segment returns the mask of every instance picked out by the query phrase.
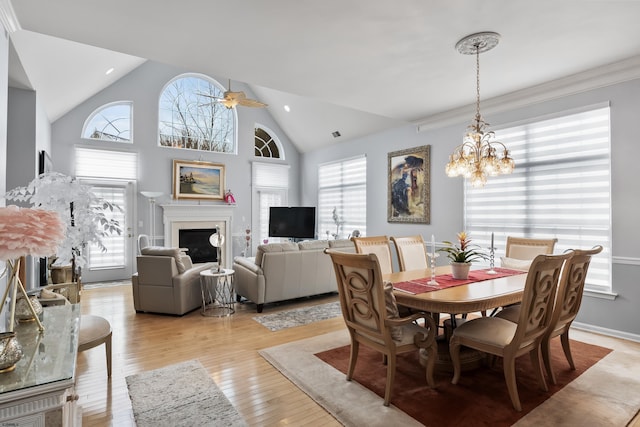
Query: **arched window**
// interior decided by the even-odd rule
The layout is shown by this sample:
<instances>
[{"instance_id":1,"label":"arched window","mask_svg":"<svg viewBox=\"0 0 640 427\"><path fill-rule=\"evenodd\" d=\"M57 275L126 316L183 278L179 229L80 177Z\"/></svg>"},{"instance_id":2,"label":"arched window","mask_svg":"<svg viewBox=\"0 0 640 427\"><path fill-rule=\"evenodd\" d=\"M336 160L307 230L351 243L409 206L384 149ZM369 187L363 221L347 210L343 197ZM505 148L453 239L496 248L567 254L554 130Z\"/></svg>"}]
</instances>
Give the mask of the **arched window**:
<instances>
[{"instance_id":1,"label":"arched window","mask_svg":"<svg viewBox=\"0 0 640 427\"><path fill-rule=\"evenodd\" d=\"M82 130L81 138L109 141L132 143L132 113L133 103L128 101L120 101L104 105L95 110L86 120Z\"/></svg>"},{"instance_id":2,"label":"arched window","mask_svg":"<svg viewBox=\"0 0 640 427\"><path fill-rule=\"evenodd\" d=\"M188 74L176 77L167 84L160 95L159 104L159 145L165 147L228 153L236 153L236 122L237 118L235 109L229 109L216 100L223 97L224 89L219 83L212 79L203 75Z\"/></svg>"},{"instance_id":3,"label":"arched window","mask_svg":"<svg viewBox=\"0 0 640 427\"><path fill-rule=\"evenodd\" d=\"M273 131L262 125L256 124L255 129L255 157L275 158L284 159L284 152L282 149L282 145L275 135Z\"/></svg>"}]
</instances>

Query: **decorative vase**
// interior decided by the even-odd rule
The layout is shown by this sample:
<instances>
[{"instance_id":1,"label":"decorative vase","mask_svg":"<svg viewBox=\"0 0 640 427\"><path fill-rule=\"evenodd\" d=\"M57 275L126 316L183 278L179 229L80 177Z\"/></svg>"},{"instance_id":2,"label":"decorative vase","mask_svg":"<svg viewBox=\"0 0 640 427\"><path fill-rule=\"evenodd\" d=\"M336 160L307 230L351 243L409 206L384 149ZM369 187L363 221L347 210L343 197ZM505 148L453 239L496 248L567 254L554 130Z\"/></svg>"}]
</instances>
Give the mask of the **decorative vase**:
<instances>
[{"instance_id":1,"label":"decorative vase","mask_svg":"<svg viewBox=\"0 0 640 427\"><path fill-rule=\"evenodd\" d=\"M43 308L37 297L35 296L30 296L28 300L22 296L19 296L16 301L15 313L15 317L19 322L23 322L34 321L35 319L29 307L29 301L34 310L38 315L42 313Z\"/></svg>"},{"instance_id":2,"label":"decorative vase","mask_svg":"<svg viewBox=\"0 0 640 427\"><path fill-rule=\"evenodd\" d=\"M16 332L0 332L0 373L10 372L14 370L17 362L21 359L23 355L21 346L16 337Z\"/></svg>"},{"instance_id":3,"label":"decorative vase","mask_svg":"<svg viewBox=\"0 0 640 427\"><path fill-rule=\"evenodd\" d=\"M470 262L462 263L464 262L451 262L452 277L455 279L464 280L468 279L469 269L470 271L471 264Z\"/></svg>"}]
</instances>

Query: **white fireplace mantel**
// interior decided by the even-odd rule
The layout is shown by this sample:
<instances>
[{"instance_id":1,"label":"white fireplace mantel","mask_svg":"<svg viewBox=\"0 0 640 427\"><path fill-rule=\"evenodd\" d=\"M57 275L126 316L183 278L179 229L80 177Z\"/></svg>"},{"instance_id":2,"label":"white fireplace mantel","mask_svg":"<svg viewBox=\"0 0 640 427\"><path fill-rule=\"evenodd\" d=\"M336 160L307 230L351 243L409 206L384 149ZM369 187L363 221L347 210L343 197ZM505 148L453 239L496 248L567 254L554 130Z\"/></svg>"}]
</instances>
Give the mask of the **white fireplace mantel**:
<instances>
[{"instance_id":1,"label":"white fireplace mantel","mask_svg":"<svg viewBox=\"0 0 640 427\"><path fill-rule=\"evenodd\" d=\"M232 262L232 245L231 243L232 221L235 205L207 205L185 204L162 204L165 242L165 246L170 247L178 247L178 233L180 229L207 228L212 228L218 225L223 232L225 237L223 265L230 266Z\"/></svg>"}]
</instances>

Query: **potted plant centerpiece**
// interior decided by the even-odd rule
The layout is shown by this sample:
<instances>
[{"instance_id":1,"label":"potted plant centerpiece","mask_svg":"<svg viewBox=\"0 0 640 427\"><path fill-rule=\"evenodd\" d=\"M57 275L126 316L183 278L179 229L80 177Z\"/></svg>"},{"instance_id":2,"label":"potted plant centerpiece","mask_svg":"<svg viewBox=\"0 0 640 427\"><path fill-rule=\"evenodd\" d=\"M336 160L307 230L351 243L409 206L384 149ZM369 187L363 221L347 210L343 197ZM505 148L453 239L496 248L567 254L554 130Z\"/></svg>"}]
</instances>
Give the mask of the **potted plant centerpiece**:
<instances>
[{"instance_id":1,"label":"potted plant centerpiece","mask_svg":"<svg viewBox=\"0 0 640 427\"><path fill-rule=\"evenodd\" d=\"M472 244L469 235L464 231L457 233L458 245L448 241L442 241L448 246L438 249L438 250L446 253L451 262L452 272L453 279L467 279L470 267L472 262L483 259L487 259L487 255L480 251L480 247L478 245Z\"/></svg>"}]
</instances>

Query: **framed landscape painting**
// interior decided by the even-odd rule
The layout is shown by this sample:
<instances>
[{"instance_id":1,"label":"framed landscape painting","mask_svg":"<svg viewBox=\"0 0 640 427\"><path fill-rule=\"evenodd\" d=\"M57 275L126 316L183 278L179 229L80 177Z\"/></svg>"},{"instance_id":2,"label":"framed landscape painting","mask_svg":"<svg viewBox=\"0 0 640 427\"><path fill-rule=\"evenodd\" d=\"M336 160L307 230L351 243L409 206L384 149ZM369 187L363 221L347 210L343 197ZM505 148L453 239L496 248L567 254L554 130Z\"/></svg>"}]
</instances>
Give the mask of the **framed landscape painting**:
<instances>
[{"instance_id":1,"label":"framed landscape painting","mask_svg":"<svg viewBox=\"0 0 640 427\"><path fill-rule=\"evenodd\" d=\"M193 161L173 160L173 194L175 199L219 200L224 200L225 169L225 165L207 162L197 161Z\"/></svg>"},{"instance_id":2,"label":"framed landscape painting","mask_svg":"<svg viewBox=\"0 0 640 427\"><path fill-rule=\"evenodd\" d=\"M388 222L415 223L430 223L430 145L417 147L388 153Z\"/></svg>"}]
</instances>

